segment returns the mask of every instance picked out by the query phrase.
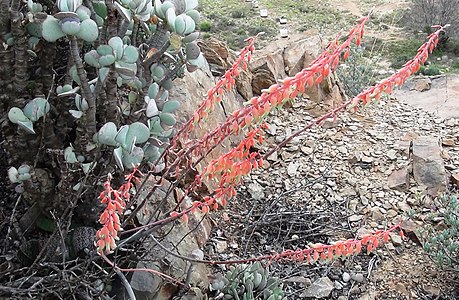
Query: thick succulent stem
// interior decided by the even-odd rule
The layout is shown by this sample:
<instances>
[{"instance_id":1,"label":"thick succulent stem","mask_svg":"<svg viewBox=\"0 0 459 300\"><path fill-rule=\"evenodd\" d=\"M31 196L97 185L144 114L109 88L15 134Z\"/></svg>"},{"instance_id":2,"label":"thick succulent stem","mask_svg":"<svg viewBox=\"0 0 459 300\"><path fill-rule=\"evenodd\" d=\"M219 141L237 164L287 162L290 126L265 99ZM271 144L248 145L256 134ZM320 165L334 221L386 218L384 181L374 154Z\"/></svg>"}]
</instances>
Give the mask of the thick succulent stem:
<instances>
[{"instance_id":1,"label":"thick succulent stem","mask_svg":"<svg viewBox=\"0 0 459 300\"><path fill-rule=\"evenodd\" d=\"M132 33L131 38L131 42L132 46L137 47L137 36L139 28L139 20L136 18L134 18L133 30Z\"/></svg>"},{"instance_id":2,"label":"thick succulent stem","mask_svg":"<svg viewBox=\"0 0 459 300\"><path fill-rule=\"evenodd\" d=\"M76 66L77 73L80 79L83 99L84 97L88 103L88 109L86 112L86 121L84 125L86 130L87 137L91 138L96 131L96 109L95 98L90 89L86 72L83 65L82 60L79 54L79 49L77 39L75 36L69 36L70 44L70 50L71 56Z\"/></svg>"},{"instance_id":3,"label":"thick succulent stem","mask_svg":"<svg viewBox=\"0 0 459 300\"><path fill-rule=\"evenodd\" d=\"M20 11L21 1L19 0L13 0L11 3L10 15L11 21L11 30L14 40L14 51L15 55L14 64L14 74L13 85L15 90L18 95L24 91L27 85L28 76L27 67L28 63L27 62L28 57L27 50L27 40L24 27L23 20L23 15ZM23 106L24 103L15 103L13 104ZM25 102L23 101L15 101L18 102Z\"/></svg>"},{"instance_id":4,"label":"thick succulent stem","mask_svg":"<svg viewBox=\"0 0 459 300\"><path fill-rule=\"evenodd\" d=\"M165 25L158 27L155 33L152 37L148 43L150 50L147 55L147 56L143 62L146 71L151 65L159 60L160 58L168 48L170 45L169 37L170 33Z\"/></svg>"},{"instance_id":5,"label":"thick succulent stem","mask_svg":"<svg viewBox=\"0 0 459 300\"><path fill-rule=\"evenodd\" d=\"M117 92L116 71L114 65L112 65L108 74L106 84L106 88L105 88L107 99L105 103L105 112L106 122L113 122L118 125L119 123L119 111L117 105Z\"/></svg>"},{"instance_id":6,"label":"thick succulent stem","mask_svg":"<svg viewBox=\"0 0 459 300\"><path fill-rule=\"evenodd\" d=\"M117 24L116 9L113 4L110 0L105 0L105 4L107 8L108 15L101 32L102 33L100 39L101 44L103 44L107 42L110 38L117 35Z\"/></svg>"},{"instance_id":7,"label":"thick succulent stem","mask_svg":"<svg viewBox=\"0 0 459 300\"><path fill-rule=\"evenodd\" d=\"M53 66L54 60L56 53L56 43L51 43L45 42L45 46L42 51L40 57L40 71L41 69L40 75L41 81L43 85L43 91L46 95L52 87L53 83Z\"/></svg>"},{"instance_id":8,"label":"thick succulent stem","mask_svg":"<svg viewBox=\"0 0 459 300\"><path fill-rule=\"evenodd\" d=\"M8 108L9 102L14 96L12 83L13 73L13 67L14 55L13 50L10 48L6 50L0 49L0 66L2 66L0 69L0 100L1 106L0 113L3 115Z\"/></svg>"},{"instance_id":9,"label":"thick succulent stem","mask_svg":"<svg viewBox=\"0 0 459 300\"><path fill-rule=\"evenodd\" d=\"M0 37L7 33L8 32L10 27L9 24L9 12L10 0L0 0Z\"/></svg>"}]
</instances>

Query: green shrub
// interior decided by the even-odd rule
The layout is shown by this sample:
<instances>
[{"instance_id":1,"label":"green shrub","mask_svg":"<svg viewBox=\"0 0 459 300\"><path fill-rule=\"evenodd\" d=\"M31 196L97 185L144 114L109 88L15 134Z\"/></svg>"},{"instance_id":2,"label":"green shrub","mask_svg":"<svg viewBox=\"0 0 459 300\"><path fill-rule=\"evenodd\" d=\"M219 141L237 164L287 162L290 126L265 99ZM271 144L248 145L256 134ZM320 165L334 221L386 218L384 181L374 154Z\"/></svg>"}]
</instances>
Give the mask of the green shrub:
<instances>
[{"instance_id":1,"label":"green shrub","mask_svg":"<svg viewBox=\"0 0 459 300\"><path fill-rule=\"evenodd\" d=\"M432 65L425 66L421 73L424 75L429 76L433 76L440 75L442 73L439 67L440 66L434 65L436 64L430 64Z\"/></svg>"},{"instance_id":2,"label":"green shrub","mask_svg":"<svg viewBox=\"0 0 459 300\"><path fill-rule=\"evenodd\" d=\"M364 49L361 47L352 47L349 57L345 63L338 67L337 74L343 86L346 93L349 97L354 97L359 94L362 90L370 85L373 79L374 69L373 67L376 62L374 58L366 58Z\"/></svg>"},{"instance_id":3,"label":"green shrub","mask_svg":"<svg viewBox=\"0 0 459 300\"><path fill-rule=\"evenodd\" d=\"M444 268L451 269L458 271L459 269L459 204L456 196L452 195L445 195L440 200L445 207L443 215L445 228L441 230L433 227L433 226L426 227L422 232L425 236L425 240L423 242L423 250L432 258L435 263Z\"/></svg>"},{"instance_id":4,"label":"green shrub","mask_svg":"<svg viewBox=\"0 0 459 300\"><path fill-rule=\"evenodd\" d=\"M200 31L207 32L209 32L212 28L212 23L210 21L206 20L200 23Z\"/></svg>"},{"instance_id":5,"label":"green shrub","mask_svg":"<svg viewBox=\"0 0 459 300\"><path fill-rule=\"evenodd\" d=\"M283 298L283 293L282 286L278 277L272 277L269 273L268 269L264 268L259 261L248 265L242 264L230 267L230 269L223 280L225 285L222 291L225 294L224 299L245 299L249 300L256 299L260 299L279 300Z\"/></svg>"},{"instance_id":6,"label":"green shrub","mask_svg":"<svg viewBox=\"0 0 459 300\"><path fill-rule=\"evenodd\" d=\"M243 18L247 17L250 10L250 9L251 8L246 5L242 6L240 6L235 8L232 10L231 10L230 14L232 18Z\"/></svg>"}]
</instances>

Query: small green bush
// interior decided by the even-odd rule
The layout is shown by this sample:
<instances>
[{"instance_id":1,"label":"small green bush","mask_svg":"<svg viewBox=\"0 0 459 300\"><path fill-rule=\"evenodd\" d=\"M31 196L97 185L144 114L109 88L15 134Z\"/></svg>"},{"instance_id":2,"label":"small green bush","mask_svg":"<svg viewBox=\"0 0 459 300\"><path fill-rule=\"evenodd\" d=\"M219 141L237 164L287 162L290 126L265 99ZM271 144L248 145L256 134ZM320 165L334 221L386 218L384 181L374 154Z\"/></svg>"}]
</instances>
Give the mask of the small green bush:
<instances>
[{"instance_id":1,"label":"small green bush","mask_svg":"<svg viewBox=\"0 0 459 300\"><path fill-rule=\"evenodd\" d=\"M374 79L373 77L374 71L374 66L376 62L374 58L369 58L365 57L365 50L361 47L352 47L349 57L345 63L338 67L337 74L343 86L346 93L349 97L354 97L359 94L361 90L367 87L371 84Z\"/></svg>"},{"instance_id":2,"label":"small green bush","mask_svg":"<svg viewBox=\"0 0 459 300\"><path fill-rule=\"evenodd\" d=\"M424 75L429 76L434 76L439 75L441 74L441 70L440 70L439 66L438 66L434 64L430 64L432 65L425 66L421 73Z\"/></svg>"},{"instance_id":3,"label":"small green bush","mask_svg":"<svg viewBox=\"0 0 459 300\"><path fill-rule=\"evenodd\" d=\"M209 32L212 28L212 23L210 21L206 20L200 23L200 31L205 32Z\"/></svg>"},{"instance_id":4,"label":"small green bush","mask_svg":"<svg viewBox=\"0 0 459 300\"><path fill-rule=\"evenodd\" d=\"M426 238L423 242L423 250L432 258L435 263L444 268L459 271L459 204L456 196L452 195L445 195L440 200L445 207L443 215L445 229L440 230L431 226L425 228L422 232Z\"/></svg>"},{"instance_id":5,"label":"small green bush","mask_svg":"<svg viewBox=\"0 0 459 300\"><path fill-rule=\"evenodd\" d=\"M235 8L232 10L231 10L230 14L232 18L236 18L236 19L240 18L244 18L248 16L248 11L249 13L250 9L248 6L241 6L236 8Z\"/></svg>"}]
</instances>

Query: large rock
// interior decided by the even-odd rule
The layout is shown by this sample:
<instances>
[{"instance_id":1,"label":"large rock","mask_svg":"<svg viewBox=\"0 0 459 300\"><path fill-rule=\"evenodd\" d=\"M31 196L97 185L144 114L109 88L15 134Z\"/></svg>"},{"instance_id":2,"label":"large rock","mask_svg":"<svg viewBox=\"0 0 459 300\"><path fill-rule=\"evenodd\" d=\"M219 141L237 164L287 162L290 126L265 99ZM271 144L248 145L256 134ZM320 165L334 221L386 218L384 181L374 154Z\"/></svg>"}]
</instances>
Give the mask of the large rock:
<instances>
[{"instance_id":1,"label":"large rock","mask_svg":"<svg viewBox=\"0 0 459 300\"><path fill-rule=\"evenodd\" d=\"M188 214L188 224L182 221L178 221L164 225L157 229L154 233L155 238L161 241L161 245L173 252L184 256L193 257L193 253L201 248L209 236L211 227L207 220L203 218L202 214L198 211ZM190 263L182 259L163 250L151 237L147 237L144 247L148 250L142 261L137 264L137 268L141 268L152 269L166 274L180 281L184 282L190 269ZM173 295L177 292L177 287L170 283L166 282L160 277L152 273L143 271L135 271L131 279L130 283L138 299L162 299L171 299ZM158 217L162 218L170 211L174 210L178 199L171 195L165 198L166 192L171 183L165 182L148 200L145 207L138 213L138 219L141 224L145 224L149 222L151 217L155 221ZM206 276L209 272L204 264L196 264L192 273L190 283L194 286L204 289L210 284ZM150 177L145 183L146 187L139 192L139 201L143 201L156 183L157 178ZM187 197L182 203L180 207L184 209L192 205L192 201ZM180 193L178 193L178 198L182 198Z\"/></svg>"},{"instance_id":2,"label":"large rock","mask_svg":"<svg viewBox=\"0 0 459 300\"><path fill-rule=\"evenodd\" d=\"M405 168L398 170L394 170L388 178L388 185L390 189L392 189L400 191L404 191L408 190L410 185L409 172L407 168Z\"/></svg>"},{"instance_id":3,"label":"large rock","mask_svg":"<svg viewBox=\"0 0 459 300\"><path fill-rule=\"evenodd\" d=\"M248 70L241 70L241 74L236 79L236 90L241 95L244 100L248 101L255 95L260 95L263 89L265 89L288 76L293 76L307 66L318 56L322 49L322 41L319 35L315 34L309 34L293 35L286 39L279 40L260 50L256 50L252 57ZM237 58L236 52L225 48L225 44L214 39L210 38L199 42L199 45L210 65L210 68L215 76L221 76ZM333 75L332 75L317 86L307 89L305 93L308 98L315 102L324 101L328 104L335 104L336 100L341 103L341 93L337 85Z\"/></svg>"},{"instance_id":4,"label":"large rock","mask_svg":"<svg viewBox=\"0 0 459 300\"><path fill-rule=\"evenodd\" d=\"M204 68L199 69L192 73L188 73L182 78L176 79L172 88L169 93L169 98L179 101L181 106L177 113L178 123L185 123L192 115L207 94L207 91L214 86L215 80L211 73L208 64ZM208 131L216 128L225 121L228 115L235 110L241 108L244 102L241 96L236 91L231 91L223 96L223 101L219 104L215 104L214 110L207 119L201 122L202 126L196 126L193 131L189 134L189 138L202 138ZM215 149L197 166L198 172L213 159L219 156L224 151L226 152L229 146L239 141L239 137L232 136ZM204 179L204 184L210 191L216 187L214 182Z\"/></svg>"},{"instance_id":5,"label":"large rock","mask_svg":"<svg viewBox=\"0 0 459 300\"><path fill-rule=\"evenodd\" d=\"M441 157L441 149L437 138L430 136L420 136L413 141L413 174L416 181L419 185L426 187L429 194L435 196L446 191L447 185L447 179L443 161Z\"/></svg>"},{"instance_id":6,"label":"large rock","mask_svg":"<svg viewBox=\"0 0 459 300\"><path fill-rule=\"evenodd\" d=\"M300 297L305 298L312 298L317 299L328 298L335 287L334 283L327 277L322 277L315 281L305 292L300 295Z\"/></svg>"},{"instance_id":7,"label":"large rock","mask_svg":"<svg viewBox=\"0 0 459 300\"><path fill-rule=\"evenodd\" d=\"M307 66L320 54L321 50L321 39L318 35L314 35L307 38L303 38L298 41L291 43L285 48L283 56L284 58L285 70L289 76L293 76Z\"/></svg>"}]
</instances>

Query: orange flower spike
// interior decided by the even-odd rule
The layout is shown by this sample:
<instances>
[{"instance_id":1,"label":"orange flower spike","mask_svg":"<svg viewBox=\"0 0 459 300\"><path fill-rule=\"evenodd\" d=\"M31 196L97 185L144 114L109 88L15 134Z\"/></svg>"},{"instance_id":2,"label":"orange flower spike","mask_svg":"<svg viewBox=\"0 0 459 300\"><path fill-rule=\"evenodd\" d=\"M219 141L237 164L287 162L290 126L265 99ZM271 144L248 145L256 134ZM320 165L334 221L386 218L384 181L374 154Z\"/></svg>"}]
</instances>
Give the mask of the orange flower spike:
<instances>
[{"instance_id":1,"label":"orange flower spike","mask_svg":"<svg viewBox=\"0 0 459 300\"><path fill-rule=\"evenodd\" d=\"M313 257L314 261L317 261L319 259L319 255L318 251L314 251Z\"/></svg>"}]
</instances>

